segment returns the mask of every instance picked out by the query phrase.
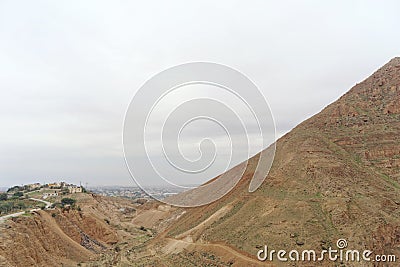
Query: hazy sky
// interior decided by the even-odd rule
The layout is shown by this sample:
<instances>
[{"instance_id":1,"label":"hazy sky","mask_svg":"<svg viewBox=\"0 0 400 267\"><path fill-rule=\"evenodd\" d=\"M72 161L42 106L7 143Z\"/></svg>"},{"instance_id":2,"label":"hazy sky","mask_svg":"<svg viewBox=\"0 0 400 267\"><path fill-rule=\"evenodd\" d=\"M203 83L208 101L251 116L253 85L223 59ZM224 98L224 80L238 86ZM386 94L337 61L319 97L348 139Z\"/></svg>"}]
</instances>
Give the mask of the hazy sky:
<instances>
[{"instance_id":1,"label":"hazy sky","mask_svg":"<svg viewBox=\"0 0 400 267\"><path fill-rule=\"evenodd\" d=\"M134 93L145 81L158 72L178 64L195 61L209 61L228 65L243 72L257 84L269 101L275 119L279 137L300 122L319 111L392 58L400 55L399 15L400 5L398 1L127 1L97 1L0 1L0 126L0 187L37 181L46 182L62 179L76 183L80 181L94 185L131 185L132 181L125 166L122 150L122 128L125 112Z\"/></svg>"}]
</instances>

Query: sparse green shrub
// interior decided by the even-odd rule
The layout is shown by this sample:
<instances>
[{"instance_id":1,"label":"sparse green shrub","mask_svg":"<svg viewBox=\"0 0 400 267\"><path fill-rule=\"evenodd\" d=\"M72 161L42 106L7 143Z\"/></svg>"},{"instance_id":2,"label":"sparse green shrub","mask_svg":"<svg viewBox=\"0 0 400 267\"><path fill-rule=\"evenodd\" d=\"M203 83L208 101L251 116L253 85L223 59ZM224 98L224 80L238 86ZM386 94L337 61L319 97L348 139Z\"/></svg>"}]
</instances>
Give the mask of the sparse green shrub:
<instances>
[{"instance_id":1,"label":"sparse green shrub","mask_svg":"<svg viewBox=\"0 0 400 267\"><path fill-rule=\"evenodd\" d=\"M19 192L14 193L13 196L16 197L21 197L25 194L24 193L19 191Z\"/></svg>"},{"instance_id":2,"label":"sparse green shrub","mask_svg":"<svg viewBox=\"0 0 400 267\"><path fill-rule=\"evenodd\" d=\"M61 204L64 205L62 206L69 205L73 206L76 202L76 200L71 198L64 198L61 200Z\"/></svg>"},{"instance_id":3,"label":"sparse green shrub","mask_svg":"<svg viewBox=\"0 0 400 267\"><path fill-rule=\"evenodd\" d=\"M7 200L8 196L7 197L7 193L1 193L0 196L0 201L4 201Z\"/></svg>"}]
</instances>

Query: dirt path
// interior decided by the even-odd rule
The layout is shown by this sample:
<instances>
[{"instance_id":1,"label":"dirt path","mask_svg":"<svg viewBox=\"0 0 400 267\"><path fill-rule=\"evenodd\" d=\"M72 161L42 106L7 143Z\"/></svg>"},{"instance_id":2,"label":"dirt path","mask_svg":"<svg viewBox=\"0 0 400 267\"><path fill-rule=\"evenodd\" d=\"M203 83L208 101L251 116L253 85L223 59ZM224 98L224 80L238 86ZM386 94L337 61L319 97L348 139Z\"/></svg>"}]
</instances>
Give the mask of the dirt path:
<instances>
[{"instance_id":1,"label":"dirt path","mask_svg":"<svg viewBox=\"0 0 400 267\"><path fill-rule=\"evenodd\" d=\"M183 251L183 249L198 247L214 250L222 250L247 263L258 266L266 266L266 264L255 259L245 255L238 251L233 248L226 245L214 243L202 243L196 242L196 235L202 232L206 227L225 215L230 211L233 207L232 203L224 206L217 211L205 220L194 227L181 234L178 235L173 238L165 236L166 232L161 238L162 238L168 241L168 245L164 247L163 252L168 254Z\"/></svg>"},{"instance_id":2,"label":"dirt path","mask_svg":"<svg viewBox=\"0 0 400 267\"><path fill-rule=\"evenodd\" d=\"M196 237L206 229L211 224L227 214L233 207L233 203L229 203L218 210L213 214L203 221L185 232L174 237L167 237L168 230L165 231L158 236L158 238L154 239L151 243L161 240L167 241L167 244L163 246L162 253L169 254L178 253L187 249L191 250L196 248L209 249L216 252L226 253L234 257L243 262L248 266L275 266L266 262L262 262L254 258L250 257L235 249L227 245L216 243L206 243L196 242ZM273 211L269 211L269 213Z\"/></svg>"},{"instance_id":3,"label":"dirt path","mask_svg":"<svg viewBox=\"0 0 400 267\"><path fill-rule=\"evenodd\" d=\"M191 246L204 248L209 249L218 248L216 249L221 249L246 262L250 263L255 264L258 266L266 266L266 264L255 259L249 257L243 254L228 246L220 244L210 243L196 243L188 242L183 240L179 240L171 238L164 238L167 240L175 244L176 248L177 247L185 248Z\"/></svg>"},{"instance_id":4,"label":"dirt path","mask_svg":"<svg viewBox=\"0 0 400 267\"><path fill-rule=\"evenodd\" d=\"M45 208L47 209L51 207L52 205L52 203L44 200L33 198L28 198L31 200L43 203L47 206Z\"/></svg>"},{"instance_id":5,"label":"dirt path","mask_svg":"<svg viewBox=\"0 0 400 267\"><path fill-rule=\"evenodd\" d=\"M197 233L198 232L202 232L205 228L225 215L231 210L233 206L232 204L227 204L229 205L224 206L217 211L205 220L196 226L179 235L178 235L174 238L178 239L182 239L186 237L191 236Z\"/></svg>"},{"instance_id":6,"label":"dirt path","mask_svg":"<svg viewBox=\"0 0 400 267\"><path fill-rule=\"evenodd\" d=\"M16 213L15 213L3 216L0 217L0 223L10 218L17 217L22 215L26 212L24 211Z\"/></svg>"},{"instance_id":7,"label":"dirt path","mask_svg":"<svg viewBox=\"0 0 400 267\"><path fill-rule=\"evenodd\" d=\"M11 218L17 217L22 215L25 214L26 211L23 211L19 212L3 216L0 217L0 223L3 222L8 219ZM52 203L43 200L32 198L28 198L31 200L39 202L46 204L46 207L44 208L49 209L47 208L51 207ZM41 210L42 209L37 209L32 209L27 212L33 212Z\"/></svg>"}]
</instances>

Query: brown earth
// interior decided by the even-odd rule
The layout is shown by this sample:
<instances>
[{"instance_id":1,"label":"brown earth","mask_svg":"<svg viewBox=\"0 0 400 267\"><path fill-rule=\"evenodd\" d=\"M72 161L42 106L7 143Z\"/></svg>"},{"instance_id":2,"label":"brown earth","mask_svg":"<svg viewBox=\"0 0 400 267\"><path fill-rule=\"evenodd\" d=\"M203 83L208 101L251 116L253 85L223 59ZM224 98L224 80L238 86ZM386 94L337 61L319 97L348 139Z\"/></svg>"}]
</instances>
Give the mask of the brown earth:
<instances>
[{"instance_id":1,"label":"brown earth","mask_svg":"<svg viewBox=\"0 0 400 267\"><path fill-rule=\"evenodd\" d=\"M131 201L115 198L101 197L89 194L70 195L78 201L79 208L71 209L56 209L36 212L8 220L0 225L1 230L0 237L0 266L75 266L79 263L93 261L105 254L119 242L130 236L127 232L120 229L126 224L130 225L136 211L136 206Z\"/></svg>"}]
</instances>

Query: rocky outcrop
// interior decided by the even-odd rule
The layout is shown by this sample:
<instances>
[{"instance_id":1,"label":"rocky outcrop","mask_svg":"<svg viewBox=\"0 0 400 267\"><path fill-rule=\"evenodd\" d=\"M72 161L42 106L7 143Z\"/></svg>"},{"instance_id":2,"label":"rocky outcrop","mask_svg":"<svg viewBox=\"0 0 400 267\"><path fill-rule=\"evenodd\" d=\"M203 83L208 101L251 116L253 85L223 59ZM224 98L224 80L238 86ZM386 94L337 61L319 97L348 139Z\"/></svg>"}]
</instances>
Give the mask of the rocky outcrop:
<instances>
[{"instance_id":1,"label":"rocky outcrop","mask_svg":"<svg viewBox=\"0 0 400 267\"><path fill-rule=\"evenodd\" d=\"M83 247L73 239L73 234L71 238L68 233L64 232L47 212L41 211L34 215L15 218L6 222L2 226L4 230L1 239L0 255L8 261L10 266L59 266L63 264L75 264L88 259L94 257L93 253Z\"/></svg>"}]
</instances>

